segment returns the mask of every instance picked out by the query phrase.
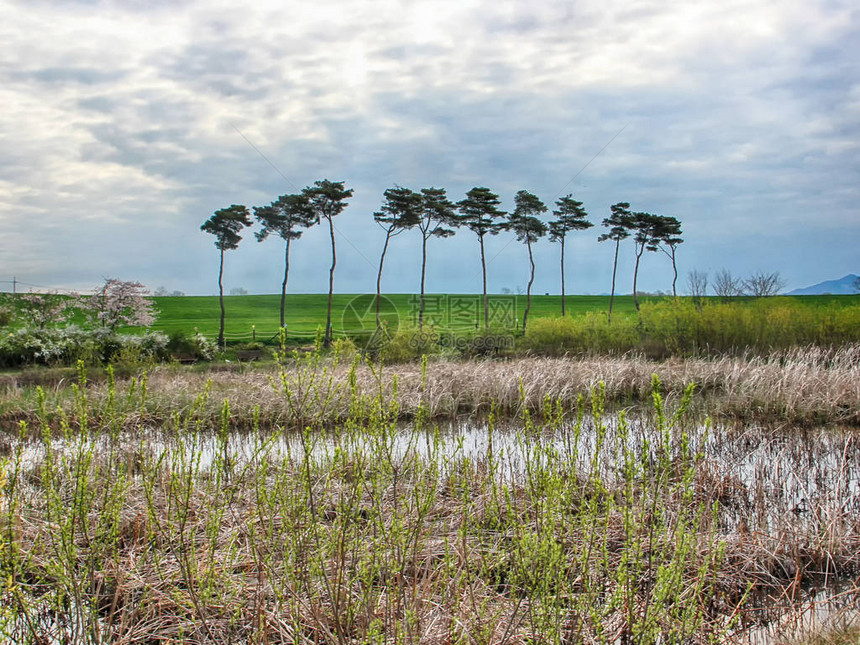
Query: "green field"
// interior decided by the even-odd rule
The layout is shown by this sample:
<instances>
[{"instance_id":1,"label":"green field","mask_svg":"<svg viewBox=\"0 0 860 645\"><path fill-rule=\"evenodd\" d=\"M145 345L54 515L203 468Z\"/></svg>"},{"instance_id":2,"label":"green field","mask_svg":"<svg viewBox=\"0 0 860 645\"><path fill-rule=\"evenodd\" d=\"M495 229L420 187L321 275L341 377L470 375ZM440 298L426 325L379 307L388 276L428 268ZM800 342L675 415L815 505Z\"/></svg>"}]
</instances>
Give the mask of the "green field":
<instances>
[{"instance_id":1,"label":"green field","mask_svg":"<svg viewBox=\"0 0 860 645\"><path fill-rule=\"evenodd\" d=\"M767 314L781 308L779 324L813 316L822 330L815 338L825 338L828 322L846 318L847 310L860 306L860 294L848 296L783 296L759 299L744 296L732 299L737 314L759 312L752 317L766 324ZM226 320L225 335L228 342L275 341L278 337L280 294L225 296ZM152 330L192 335L196 332L214 340L218 335L220 312L218 296L152 297L158 314ZM432 323L437 331L466 335L483 329L483 310L481 294L427 294L425 298L425 324ZM291 344L310 342L325 325L327 294L288 294L286 304L287 337ZM333 298L332 321L334 336L370 334L375 330L375 294L335 294ZM491 330L517 333L521 329L526 298L522 295L490 294L489 301ZM387 294L382 297L381 317L387 324L389 332L417 324L418 300L415 294ZM604 320L609 307L609 296L567 296L566 309L569 316L579 320L589 313L597 313ZM559 318L561 311L561 297L557 295L533 295L529 317L530 324L540 319ZM637 323L632 295L615 296L613 321ZM0 294L0 310L16 311L16 299L10 294ZM672 303L670 296L640 296L640 304ZM26 326L26 318L13 315L9 322L10 330ZM727 318L710 324L723 330L729 323ZM719 297L704 299L715 305L724 302ZM73 316L71 322L82 326L81 316ZM680 297L677 302L691 304L691 297Z\"/></svg>"},{"instance_id":2,"label":"green field","mask_svg":"<svg viewBox=\"0 0 860 645\"><path fill-rule=\"evenodd\" d=\"M278 336L280 295L225 296L226 319L225 334L228 341L268 341ZM154 297L159 316L152 329L167 332L199 333L212 338L217 337L220 313L218 296ZM480 294L430 294L425 297L425 321L434 321L438 329L460 332L473 331L483 315ZM331 320L335 336L372 330L375 326L375 296L371 294L334 294ZM313 339L318 328L325 327L327 294L287 294L286 319L289 339ZM489 295L492 327L515 330L521 327L526 300L524 295ZM390 326L415 324L417 319L417 296L410 294L386 294L381 309L382 317ZM773 298L769 301L806 307L840 307L860 304L860 296L799 296ZM609 305L609 296L567 296L566 309L569 315L582 315L588 312L607 312ZM561 297L556 295L532 296L530 319L560 316ZM615 296L614 313L618 316L632 316L635 312L632 296ZM640 297L640 302L655 302L668 297ZM756 302L751 298L736 298L738 302Z\"/></svg>"},{"instance_id":3,"label":"green field","mask_svg":"<svg viewBox=\"0 0 860 645\"><path fill-rule=\"evenodd\" d=\"M225 296L226 321L225 336L231 341L270 340L278 335L280 295ZM218 297L214 296L154 297L159 316L152 329L168 332L178 331L189 333L197 332L210 337L217 337L220 313ZM433 321L439 329L464 332L475 329L476 320L480 323L484 317L480 294L430 294L425 296L425 321ZM332 323L335 336L372 330L375 326L375 294L335 294L333 298ZM287 294L286 321L289 338L313 338L318 327L325 327L327 294ZM525 295L489 295L490 326L514 330L520 327L526 302ZM388 294L383 296L380 309L382 318L391 326L417 323L417 296L410 294ZM574 296L566 298L566 311L573 315L594 311L608 311L609 296ZM561 296L533 296L529 318L560 316ZM622 296L615 299L614 310L621 315L630 315L635 311L632 296Z\"/></svg>"}]
</instances>

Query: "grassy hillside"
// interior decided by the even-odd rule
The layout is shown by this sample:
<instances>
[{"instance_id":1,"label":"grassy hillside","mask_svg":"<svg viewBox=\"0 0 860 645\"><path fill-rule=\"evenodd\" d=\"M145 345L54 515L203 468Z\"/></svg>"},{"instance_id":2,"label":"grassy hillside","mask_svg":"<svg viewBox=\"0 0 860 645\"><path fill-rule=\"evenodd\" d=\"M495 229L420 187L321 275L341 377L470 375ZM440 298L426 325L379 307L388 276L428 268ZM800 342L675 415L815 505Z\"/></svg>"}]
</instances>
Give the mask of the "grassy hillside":
<instances>
[{"instance_id":1,"label":"grassy hillside","mask_svg":"<svg viewBox=\"0 0 860 645\"><path fill-rule=\"evenodd\" d=\"M255 333L258 340L268 340L278 334L280 295L247 295L225 297L226 320L225 333L229 340L250 340ZM206 336L217 336L220 312L218 298L214 296L189 297L154 297L159 316L153 328L167 332L178 331L193 333L195 329ZM425 297L425 322L432 321L441 329L460 331L474 330L476 321L483 322L483 311L480 294L430 294ZM335 294L333 298L332 321L335 334L360 332L375 327L375 296L366 294ZM325 326L327 294L296 294L287 296L286 321L289 337L312 338L318 327ZM520 328L526 301L524 296L490 295L490 326L512 329ZM383 297L380 309L381 317L392 325L417 324L418 305L416 296L409 294L390 294ZM609 296L575 296L566 298L566 311L573 316L590 311L608 311ZM561 296L533 296L530 318L560 316ZM635 311L632 297L622 296L615 299L614 309L621 315L631 315Z\"/></svg>"},{"instance_id":2,"label":"grassy hillside","mask_svg":"<svg viewBox=\"0 0 860 645\"><path fill-rule=\"evenodd\" d=\"M280 295L225 296L227 338L232 341L269 340L276 338L278 332ZM218 296L183 296L179 297L153 297L159 317L152 328L159 331L192 334L196 331L210 338L217 337L220 312ZM437 330L467 333L483 327L483 310L480 294L428 294L425 298L425 323L434 323ZM819 296L789 296L760 299L742 297L733 299L734 303L761 311L778 307L791 319L812 309L825 318L846 307L860 306L860 296L823 295ZM305 342L313 338L317 329L325 326L327 294L288 294L286 308L287 335L293 342ZM371 294L335 294L333 298L332 321L335 335L358 334L375 330L375 296ZM489 295L490 325L494 330L519 331L527 299L523 295ZM417 323L418 301L414 294L388 294L382 298L380 312L390 331ZM605 314L609 307L609 296L568 296L566 302L567 314L576 318L591 312ZM560 317L561 297L556 295L537 295L532 297L530 321ZM615 296L614 319L619 322L636 316L632 296ZM12 311L16 310L16 299L10 294L0 294L0 310ZM650 303L672 300L668 297L643 296L639 302ZM23 317L13 316L10 324L12 329L26 325ZM707 301L718 303L720 299L713 297Z\"/></svg>"},{"instance_id":3,"label":"grassy hillside","mask_svg":"<svg viewBox=\"0 0 860 645\"><path fill-rule=\"evenodd\" d=\"M226 336L231 340L270 340L278 334L280 295L225 296L226 320ZM154 297L159 317L153 328L169 333L175 330L191 334L196 330L209 337L217 336L220 312L218 298L214 296L195 296L191 297ZM425 321L434 321L439 329L465 332L474 329L476 321L482 321L483 312L480 294L430 294L425 297ZM336 335L366 331L375 327L375 296L371 294L335 294L333 298L332 323ZM287 294L286 319L289 337L299 339L313 337L318 327L325 326L327 294ZM490 295L491 326L514 330L521 327L526 300L524 296ZM389 294L384 296L380 309L382 318L392 326L417 323L417 296L410 294ZM775 304L819 308L860 305L860 296L828 296L783 297L768 299ZM609 305L609 296L568 296L566 300L567 314L576 316L591 312L607 312ZM560 316L561 296L532 296L530 320ZM619 318L636 314L632 296L615 296L614 312ZM651 302L667 299L663 297L640 297L640 302ZM754 298L736 298L737 302L756 303Z\"/></svg>"}]
</instances>

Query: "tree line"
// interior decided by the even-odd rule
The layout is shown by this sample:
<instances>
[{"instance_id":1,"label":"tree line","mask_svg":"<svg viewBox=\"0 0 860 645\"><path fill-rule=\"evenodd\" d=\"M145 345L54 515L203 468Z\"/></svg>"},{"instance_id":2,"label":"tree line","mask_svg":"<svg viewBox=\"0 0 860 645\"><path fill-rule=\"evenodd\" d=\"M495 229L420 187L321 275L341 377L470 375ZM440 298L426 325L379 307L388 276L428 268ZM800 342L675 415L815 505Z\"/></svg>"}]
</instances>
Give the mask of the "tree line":
<instances>
[{"instance_id":1,"label":"tree line","mask_svg":"<svg viewBox=\"0 0 860 645\"><path fill-rule=\"evenodd\" d=\"M509 213L501 210L499 196L485 187L473 187L461 201L451 202L444 188L423 188L417 191L397 185L384 191L382 204L372 217L386 234L379 260L376 289L376 322L380 325L379 307L384 260L392 238L406 230L419 229L422 237L418 322L419 327L423 324L426 268L429 240L453 236L458 228L470 229L478 239L481 260L484 328L489 327L485 243L485 238L509 230L526 246L530 269L522 328L525 333L530 308L535 266L532 245L545 236L561 245L561 312L565 316L565 244L568 234L594 226L581 202L569 194L555 201L554 218L545 222L540 216L550 210L540 198L524 189L516 192L514 209ZM274 234L284 241L284 269L281 292L280 323L284 326L291 243L299 239L305 230L317 224L327 223L330 236L331 258L324 344L328 345L332 338L331 308L337 255L333 218L344 211L354 190L345 188L344 183L323 179L295 193L282 195L270 204L253 207L253 217L261 227L254 237L261 242ZM637 279L641 259L645 251L661 251L671 260L673 271L673 295L677 295L676 249L683 241L680 221L674 217L632 211L628 202L619 202L611 207L611 214L601 222L608 231L598 237L598 241L614 241L615 245L609 315L611 321L620 242L631 237L635 246L633 293L635 306L638 311ZM225 311L223 295L224 252L238 248L242 230L253 225L251 209L237 204L215 211L200 229L215 236L215 245L220 251L218 282L221 316L218 342L223 345Z\"/></svg>"}]
</instances>

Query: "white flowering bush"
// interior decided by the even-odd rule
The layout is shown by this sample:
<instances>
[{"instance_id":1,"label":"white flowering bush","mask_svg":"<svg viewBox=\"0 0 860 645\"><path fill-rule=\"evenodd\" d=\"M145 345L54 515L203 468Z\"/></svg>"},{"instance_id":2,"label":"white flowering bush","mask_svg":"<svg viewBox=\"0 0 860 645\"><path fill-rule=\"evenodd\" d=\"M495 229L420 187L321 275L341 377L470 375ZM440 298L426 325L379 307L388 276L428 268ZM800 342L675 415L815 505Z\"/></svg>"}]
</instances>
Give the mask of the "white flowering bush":
<instances>
[{"instance_id":1,"label":"white flowering bush","mask_svg":"<svg viewBox=\"0 0 860 645\"><path fill-rule=\"evenodd\" d=\"M17 329L0 336L0 367L19 367L29 365L72 365L81 360L88 364L110 363L118 358L127 363L137 360L163 360L168 357L168 336L160 332L150 332L140 335L118 334L106 328L86 330L73 325L65 328L29 329Z\"/></svg>"},{"instance_id":2,"label":"white flowering bush","mask_svg":"<svg viewBox=\"0 0 860 645\"><path fill-rule=\"evenodd\" d=\"M200 358L204 360L212 360L215 356L218 350L216 342L200 334L196 334L193 339L193 343L198 356Z\"/></svg>"},{"instance_id":3,"label":"white flowering bush","mask_svg":"<svg viewBox=\"0 0 860 645\"><path fill-rule=\"evenodd\" d=\"M69 342L67 336L74 333L75 329L36 329L22 328L5 333L0 342L0 367L17 367L30 364L45 364L52 365L62 363L64 351L68 350Z\"/></svg>"}]
</instances>

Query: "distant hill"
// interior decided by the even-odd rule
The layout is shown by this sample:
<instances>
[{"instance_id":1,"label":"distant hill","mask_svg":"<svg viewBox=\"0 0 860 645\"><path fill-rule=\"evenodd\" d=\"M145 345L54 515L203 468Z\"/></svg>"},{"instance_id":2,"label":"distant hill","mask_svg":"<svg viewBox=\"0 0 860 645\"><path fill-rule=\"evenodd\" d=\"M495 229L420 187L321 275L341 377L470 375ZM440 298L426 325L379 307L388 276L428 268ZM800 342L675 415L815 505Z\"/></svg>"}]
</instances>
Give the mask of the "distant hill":
<instances>
[{"instance_id":1,"label":"distant hill","mask_svg":"<svg viewBox=\"0 0 860 645\"><path fill-rule=\"evenodd\" d=\"M797 289L787 293L787 295L823 295L827 294L842 295L854 294L857 293L854 283L858 276L854 274L849 274L840 279L825 281L808 287Z\"/></svg>"}]
</instances>

